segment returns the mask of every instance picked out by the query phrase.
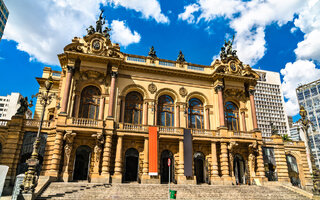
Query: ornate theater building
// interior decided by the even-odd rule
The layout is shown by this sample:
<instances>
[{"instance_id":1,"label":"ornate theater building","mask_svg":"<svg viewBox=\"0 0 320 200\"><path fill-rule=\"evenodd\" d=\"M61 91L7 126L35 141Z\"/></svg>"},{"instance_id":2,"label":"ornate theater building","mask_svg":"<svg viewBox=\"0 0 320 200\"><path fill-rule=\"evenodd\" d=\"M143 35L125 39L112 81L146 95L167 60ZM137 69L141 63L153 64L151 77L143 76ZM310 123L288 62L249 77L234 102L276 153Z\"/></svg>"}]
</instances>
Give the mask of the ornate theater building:
<instances>
[{"instance_id":1,"label":"ornate theater building","mask_svg":"<svg viewBox=\"0 0 320 200\"><path fill-rule=\"evenodd\" d=\"M118 183L137 182L142 184L149 183L202 184L270 184L275 181L304 187L312 186L304 142L284 142L281 136L275 134L269 138L263 138L257 124L254 96L255 86L260 76L249 66L243 63L238 59L231 41L225 42L220 54L220 59L214 60L210 66L199 65L186 62L181 51L176 61L157 58L154 48L151 48L148 57L121 53L119 45L111 42L108 31L95 30L92 26L83 38L76 37L64 49L63 53L58 55L62 71L54 71L47 67L44 68L42 77L36 79L40 85L39 92L45 93L45 80L51 76L54 84L50 92L59 98L52 98L51 104L45 108L39 152L40 165L37 169L39 176L39 185L47 181L74 181L85 180L95 183ZM17 175L25 172L27 167L26 161L30 156L43 109L38 97L34 119L26 119L22 116L16 115L9 121L1 120L0 125L0 141L1 145L0 164L10 166L6 179L6 187L13 185ZM171 162L169 171L168 158Z\"/></svg>"}]
</instances>

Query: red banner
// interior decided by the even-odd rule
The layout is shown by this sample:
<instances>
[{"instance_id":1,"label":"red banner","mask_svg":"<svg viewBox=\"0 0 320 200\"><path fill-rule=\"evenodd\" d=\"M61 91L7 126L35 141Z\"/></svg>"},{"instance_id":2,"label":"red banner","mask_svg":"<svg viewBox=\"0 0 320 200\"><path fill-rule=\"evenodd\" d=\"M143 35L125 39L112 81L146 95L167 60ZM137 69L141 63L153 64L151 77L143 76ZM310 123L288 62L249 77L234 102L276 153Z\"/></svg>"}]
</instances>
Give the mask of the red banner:
<instances>
[{"instance_id":1,"label":"red banner","mask_svg":"<svg viewBox=\"0 0 320 200\"><path fill-rule=\"evenodd\" d=\"M149 175L154 176L158 175L158 165L157 167L158 161L158 140L157 127L150 127L149 125Z\"/></svg>"}]
</instances>

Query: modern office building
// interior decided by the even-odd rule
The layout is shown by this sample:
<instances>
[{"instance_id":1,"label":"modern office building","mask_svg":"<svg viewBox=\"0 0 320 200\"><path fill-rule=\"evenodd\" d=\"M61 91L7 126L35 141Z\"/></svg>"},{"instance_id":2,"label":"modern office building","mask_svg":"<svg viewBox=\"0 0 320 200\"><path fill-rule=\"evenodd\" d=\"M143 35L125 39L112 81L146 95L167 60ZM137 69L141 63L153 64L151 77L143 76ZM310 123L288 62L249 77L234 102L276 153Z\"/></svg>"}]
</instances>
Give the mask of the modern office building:
<instances>
[{"instance_id":1,"label":"modern office building","mask_svg":"<svg viewBox=\"0 0 320 200\"><path fill-rule=\"evenodd\" d=\"M308 129L311 142L311 147L312 151L314 154L315 158L319 160L320 155L320 134L319 136L320 130L320 79L310 83L302 85L299 86L296 90L298 101L300 106L304 106L304 107L307 112L307 116L309 120L310 120L312 124L312 129L311 127ZM319 161L316 164L320 167Z\"/></svg>"},{"instance_id":2,"label":"modern office building","mask_svg":"<svg viewBox=\"0 0 320 200\"><path fill-rule=\"evenodd\" d=\"M3 0L0 0L0 42L2 37L2 36L4 32L4 29L8 19L9 12L6 6L5 5Z\"/></svg>"},{"instance_id":3,"label":"modern office building","mask_svg":"<svg viewBox=\"0 0 320 200\"><path fill-rule=\"evenodd\" d=\"M0 119L9 120L11 119L13 115L15 115L17 111L20 106L20 99L24 97L19 93L11 93L10 95L4 96L0 96ZM26 117L27 119L32 118L32 112L29 108L28 111L26 113Z\"/></svg>"},{"instance_id":4,"label":"modern office building","mask_svg":"<svg viewBox=\"0 0 320 200\"><path fill-rule=\"evenodd\" d=\"M257 115L258 127L262 132L263 137L271 137L271 122L273 124L280 135L289 134L289 125L287 116L284 107L284 101L283 94L281 88L281 84L280 75L278 72L274 72L262 70L255 70L259 75L260 77L257 84L255 88L255 99L256 109Z\"/></svg>"}]
</instances>

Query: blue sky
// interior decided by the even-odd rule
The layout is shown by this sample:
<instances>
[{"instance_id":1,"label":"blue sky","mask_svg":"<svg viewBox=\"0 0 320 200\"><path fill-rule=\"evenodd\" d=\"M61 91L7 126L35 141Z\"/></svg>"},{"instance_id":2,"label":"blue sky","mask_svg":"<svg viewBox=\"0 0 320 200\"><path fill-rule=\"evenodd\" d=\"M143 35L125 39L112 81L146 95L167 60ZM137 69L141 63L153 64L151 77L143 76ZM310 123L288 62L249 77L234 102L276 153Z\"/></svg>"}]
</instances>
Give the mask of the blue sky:
<instances>
[{"instance_id":1,"label":"blue sky","mask_svg":"<svg viewBox=\"0 0 320 200\"><path fill-rule=\"evenodd\" d=\"M94 25L101 8L104 8L104 15L108 21L108 26L112 28L111 37L112 41L120 43L121 50L126 53L141 55L147 55L150 46L154 45L158 57L173 60L177 59L178 51L182 50L187 61L198 64L209 65L216 58L225 38L229 39L235 34L235 47L238 51L239 58L245 63L249 64L254 68L280 72L283 83L283 90L286 101L286 110L289 115L297 115L298 107L294 89L300 83L307 83L320 78L319 62L320 54L320 0L290 0L286 1L268 0L261 1L221 0L196 0L192 1L162 0L89 0L85 1L73 0L49 0L43 1L23 0L4 0L10 12L3 38L0 43L0 64L3 73L0 73L1 95L6 95L12 92L19 92L23 95L29 97L37 92L38 85L34 77L41 77L43 66L49 66L56 70L61 70L56 55L63 52L63 47L69 43L74 36L82 36L86 34L86 28L90 25Z\"/></svg>"}]
</instances>

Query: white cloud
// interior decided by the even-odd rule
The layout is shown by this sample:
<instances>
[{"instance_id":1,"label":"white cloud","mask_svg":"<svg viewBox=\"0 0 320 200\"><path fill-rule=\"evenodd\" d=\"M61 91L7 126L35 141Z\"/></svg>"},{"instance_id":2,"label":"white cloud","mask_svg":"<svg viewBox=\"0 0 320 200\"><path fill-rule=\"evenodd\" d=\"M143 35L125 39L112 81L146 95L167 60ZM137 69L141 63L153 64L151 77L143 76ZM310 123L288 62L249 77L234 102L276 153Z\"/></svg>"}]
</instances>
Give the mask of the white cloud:
<instances>
[{"instance_id":1,"label":"white cloud","mask_svg":"<svg viewBox=\"0 0 320 200\"><path fill-rule=\"evenodd\" d=\"M144 18L148 19L151 18L155 19L157 23L168 23L170 22L168 17L164 15L161 11L161 8L159 2L156 0L149 0L145 1L139 0L106 0L106 3L110 5L119 6L121 6L127 9L132 9L138 12L141 12Z\"/></svg>"},{"instance_id":2,"label":"white cloud","mask_svg":"<svg viewBox=\"0 0 320 200\"><path fill-rule=\"evenodd\" d=\"M301 12L297 19L295 19L294 23L301 31L305 33L304 38L304 40L298 43L298 47L294 50L298 58L317 60L320 61L320 39L319 41L320 35L320 1L314 2L316 1L310 1L307 8Z\"/></svg>"},{"instance_id":3,"label":"white cloud","mask_svg":"<svg viewBox=\"0 0 320 200\"><path fill-rule=\"evenodd\" d=\"M113 42L116 42L125 47L133 43L137 43L139 42L141 38L140 34L135 31L134 30L133 34L128 26L127 27L124 21L113 20L111 24L111 30L112 28L111 34L111 38Z\"/></svg>"},{"instance_id":4,"label":"white cloud","mask_svg":"<svg viewBox=\"0 0 320 200\"><path fill-rule=\"evenodd\" d=\"M200 7L198 7L200 6L196 4L192 4L184 7L185 11L182 13L178 15L178 19L180 19L186 21L190 24L190 23L194 23L195 21L194 22L195 17L194 17L193 13L198 11Z\"/></svg>"},{"instance_id":5,"label":"white cloud","mask_svg":"<svg viewBox=\"0 0 320 200\"><path fill-rule=\"evenodd\" d=\"M57 54L62 53L65 45L71 43L72 38L76 36L80 37L86 34L86 28L90 25L94 25L98 14L100 14L99 5L104 0L88 0L84 1L80 0L51 0L43 1L25 0L22 2L18 0L9 0L6 4L10 12L10 14L3 38L8 40L12 40L18 43L17 48L28 53L30 57L30 61L35 60L47 64L54 65L58 65L58 61ZM139 36L140 41L140 35L134 31L132 35L128 34L129 27L125 26L127 28L120 31L125 30L128 37L124 43L126 47L130 43L136 43ZM119 29L115 28L112 36L118 33ZM122 35L125 34L121 32L118 34Z\"/></svg>"},{"instance_id":6,"label":"white cloud","mask_svg":"<svg viewBox=\"0 0 320 200\"><path fill-rule=\"evenodd\" d=\"M280 71L280 73L284 76L283 79L282 88L284 96L284 97L288 99L289 100L285 103L287 114L293 116L297 114L298 114L299 108L298 104L295 90L299 84L303 84L311 82L316 80L319 79L320 75L320 69L316 68L315 64L311 61L305 60L298 60L293 63L290 62L286 64L285 68Z\"/></svg>"},{"instance_id":7,"label":"white cloud","mask_svg":"<svg viewBox=\"0 0 320 200\"><path fill-rule=\"evenodd\" d=\"M238 50L239 58L246 63L253 65L264 56L266 50L265 31L266 26L276 22L280 26L287 23L289 21L293 20L294 14L298 13L306 7L307 3L306 1L296 0L281 0L250 1L232 0L228 1L222 0L198 0L196 3L188 5L195 7L199 7L197 11L200 12L198 19L193 19L195 12L191 13L186 12L188 7L189 6L185 6L185 12L179 15L185 14L186 16L181 20L185 20L189 23L198 23L202 19L208 22L213 20L219 17L223 17L230 20L229 24L231 28L235 30L236 34L235 41L235 46Z\"/></svg>"}]
</instances>

